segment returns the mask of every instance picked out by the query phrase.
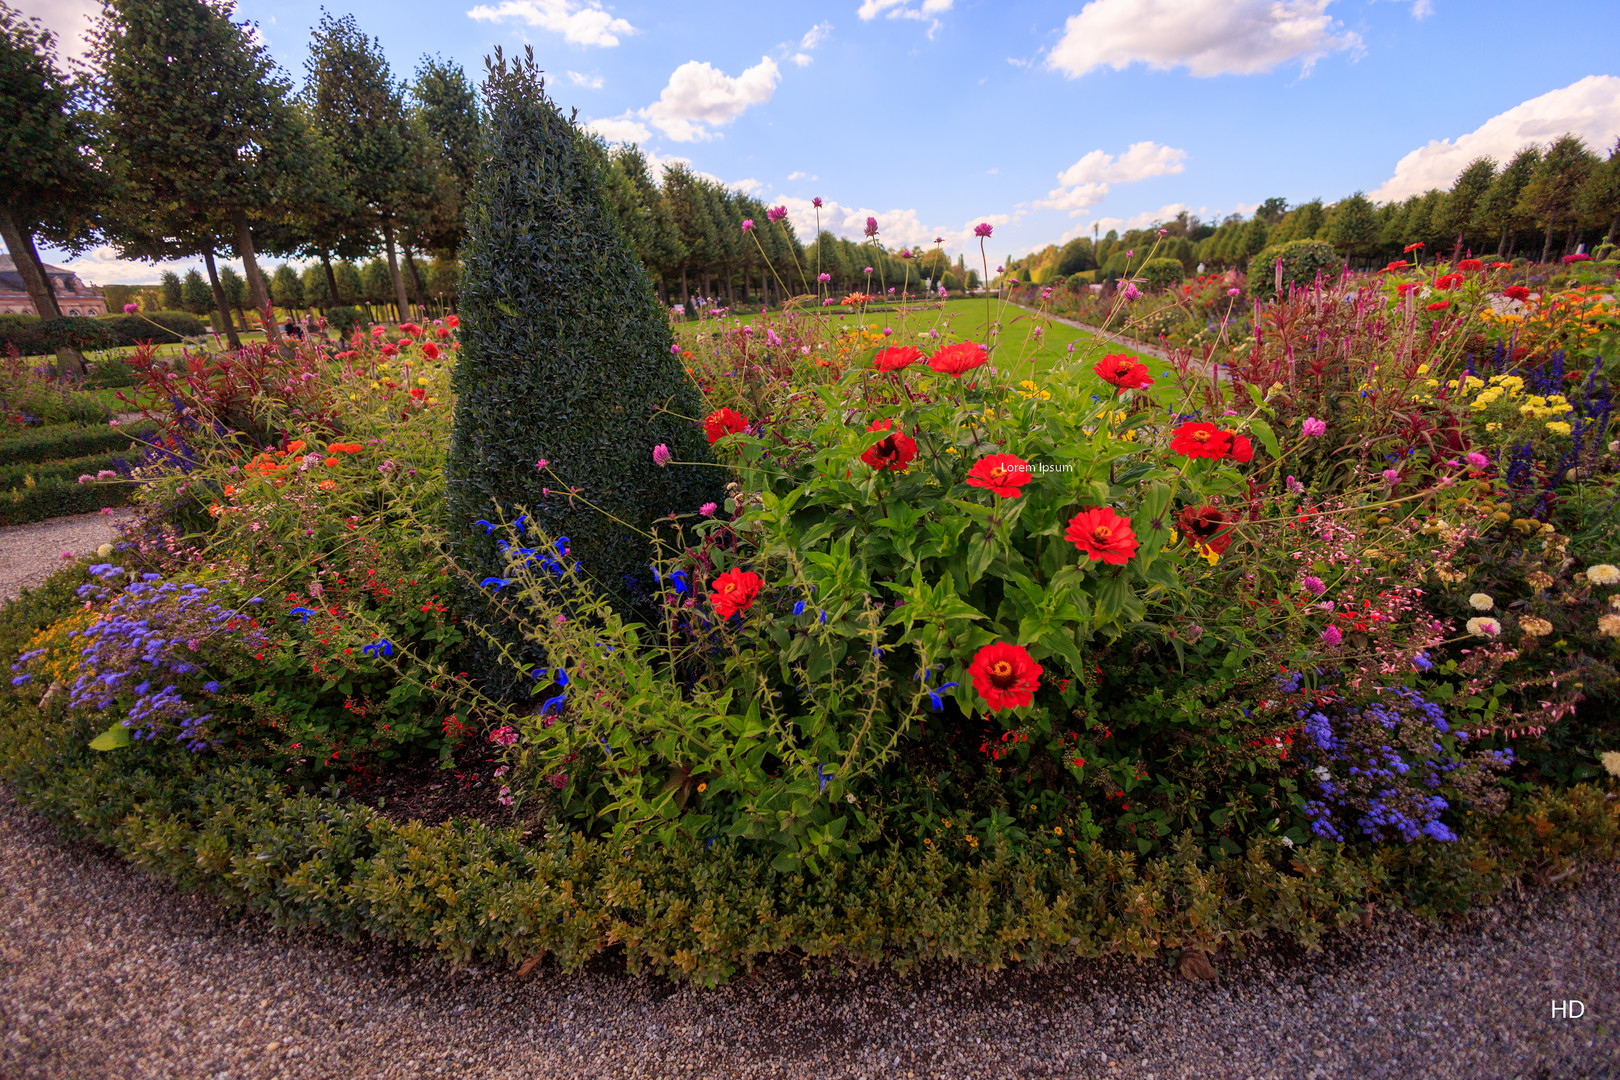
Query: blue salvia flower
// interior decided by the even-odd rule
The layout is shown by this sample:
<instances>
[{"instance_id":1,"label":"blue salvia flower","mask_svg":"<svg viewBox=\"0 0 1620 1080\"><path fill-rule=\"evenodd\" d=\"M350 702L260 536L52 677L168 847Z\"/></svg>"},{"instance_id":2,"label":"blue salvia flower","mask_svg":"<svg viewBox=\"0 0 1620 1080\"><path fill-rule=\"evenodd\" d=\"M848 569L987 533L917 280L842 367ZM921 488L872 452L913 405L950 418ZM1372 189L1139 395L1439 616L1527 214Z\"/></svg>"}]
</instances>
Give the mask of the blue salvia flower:
<instances>
[{"instance_id":1,"label":"blue salvia flower","mask_svg":"<svg viewBox=\"0 0 1620 1080\"><path fill-rule=\"evenodd\" d=\"M678 594L686 593L690 589L688 577L685 571L674 571L669 576L674 588L674 591Z\"/></svg>"},{"instance_id":2,"label":"blue salvia flower","mask_svg":"<svg viewBox=\"0 0 1620 1080\"><path fill-rule=\"evenodd\" d=\"M309 616L314 613L310 609L299 607L291 609L290 613L301 616L301 625L307 626L307 621Z\"/></svg>"},{"instance_id":3,"label":"blue salvia flower","mask_svg":"<svg viewBox=\"0 0 1620 1080\"><path fill-rule=\"evenodd\" d=\"M799 616L803 614L806 606L806 601L799 601L794 604L792 611L795 616Z\"/></svg>"},{"instance_id":4,"label":"blue salvia flower","mask_svg":"<svg viewBox=\"0 0 1620 1080\"><path fill-rule=\"evenodd\" d=\"M613 752L611 747L604 736L599 736L599 741L603 746L609 757L611 757Z\"/></svg>"},{"instance_id":5,"label":"blue salvia flower","mask_svg":"<svg viewBox=\"0 0 1620 1080\"><path fill-rule=\"evenodd\" d=\"M363 653L376 657L391 656L395 648L387 638L381 638L376 642L363 648Z\"/></svg>"},{"instance_id":6,"label":"blue salvia flower","mask_svg":"<svg viewBox=\"0 0 1620 1080\"><path fill-rule=\"evenodd\" d=\"M529 514L523 514L514 523L514 531L521 533L529 518Z\"/></svg>"},{"instance_id":7,"label":"blue salvia flower","mask_svg":"<svg viewBox=\"0 0 1620 1080\"><path fill-rule=\"evenodd\" d=\"M560 715L562 705L566 699L566 694L561 694L547 699L543 704L539 715L542 719L554 705Z\"/></svg>"},{"instance_id":8,"label":"blue salvia flower","mask_svg":"<svg viewBox=\"0 0 1620 1080\"><path fill-rule=\"evenodd\" d=\"M944 704L942 693L947 690L958 687L958 683L953 681L943 684L936 688L928 690L931 707L935 712L942 711Z\"/></svg>"},{"instance_id":9,"label":"blue salvia flower","mask_svg":"<svg viewBox=\"0 0 1620 1080\"><path fill-rule=\"evenodd\" d=\"M559 536L553 544L559 556L566 556L569 552L567 545L571 542L569 537L565 536Z\"/></svg>"},{"instance_id":10,"label":"blue salvia flower","mask_svg":"<svg viewBox=\"0 0 1620 1080\"><path fill-rule=\"evenodd\" d=\"M824 793L826 787L830 781L837 774L829 772L825 772L818 761L816 765L818 780L818 794Z\"/></svg>"},{"instance_id":11,"label":"blue salvia flower","mask_svg":"<svg viewBox=\"0 0 1620 1080\"><path fill-rule=\"evenodd\" d=\"M488 521L483 519L477 519L474 524L485 526L486 530L486 536L491 534L495 531L496 526Z\"/></svg>"},{"instance_id":12,"label":"blue salvia flower","mask_svg":"<svg viewBox=\"0 0 1620 1080\"><path fill-rule=\"evenodd\" d=\"M484 578L480 586L487 588L493 586L496 593L503 587L513 583L513 579L497 577L491 577Z\"/></svg>"}]
</instances>

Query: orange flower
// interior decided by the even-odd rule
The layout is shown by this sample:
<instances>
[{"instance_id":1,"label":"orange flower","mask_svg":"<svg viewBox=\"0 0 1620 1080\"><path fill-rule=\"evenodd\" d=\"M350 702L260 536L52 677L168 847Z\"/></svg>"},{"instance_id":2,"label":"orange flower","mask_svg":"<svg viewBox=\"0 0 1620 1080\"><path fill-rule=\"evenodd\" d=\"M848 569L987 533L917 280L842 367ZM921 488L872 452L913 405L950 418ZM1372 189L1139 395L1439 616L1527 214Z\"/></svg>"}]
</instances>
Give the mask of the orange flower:
<instances>
[{"instance_id":1,"label":"orange flower","mask_svg":"<svg viewBox=\"0 0 1620 1080\"><path fill-rule=\"evenodd\" d=\"M306 444L301 440L295 440L288 444L286 451L287 454L296 454L302 451Z\"/></svg>"},{"instance_id":2,"label":"orange flower","mask_svg":"<svg viewBox=\"0 0 1620 1080\"><path fill-rule=\"evenodd\" d=\"M328 457L324 462L325 465L329 467L339 465L339 459L335 457Z\"/></svg>"},{"instance_id":3,"label":"orange flower","mask_svg":"<svg viewBox=\"0 0 1620 1080\"><path fill-rule=\"evenodd\" d=\"M1092 507L1081 511L1070 521L1065 537L1093 561L1100 561L1110 565L1122 566L1135 555L1138 544L1130 519L1119 515L1107 507Z\"/></svg>"},{"instance_id":4,"label":"orange flower","mask_svg":"<svg viewBox=\"0 0 1620 1080\"><path fill-rule=\"evenodd\" d=\"M320 481L319 486L321 490L329 491L334 489L338 486L336 481L329 478Z\"/></svg>"}]
</instances>

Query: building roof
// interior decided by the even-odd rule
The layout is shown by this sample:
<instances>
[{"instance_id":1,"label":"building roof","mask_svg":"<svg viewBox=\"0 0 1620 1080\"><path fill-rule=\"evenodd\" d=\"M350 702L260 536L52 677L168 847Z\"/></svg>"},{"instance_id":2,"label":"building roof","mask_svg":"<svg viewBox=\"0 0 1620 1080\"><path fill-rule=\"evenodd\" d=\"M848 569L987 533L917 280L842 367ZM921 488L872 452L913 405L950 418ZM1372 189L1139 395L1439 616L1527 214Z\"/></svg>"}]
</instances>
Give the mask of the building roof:
<instances>
[{"instance_id":1,"label":"building roof","mask_svg":"<svg viewBox=\"0 0 1620 1080\"><path fill-rule=\"evenodd\" d=\"M14 259L8 254L0 255L0 273L16 273L16 267ZM48 274L56 274L74 276L79 276L73 271L48 264L42 264L44 272Z\"/></svg>"}]
</instances>

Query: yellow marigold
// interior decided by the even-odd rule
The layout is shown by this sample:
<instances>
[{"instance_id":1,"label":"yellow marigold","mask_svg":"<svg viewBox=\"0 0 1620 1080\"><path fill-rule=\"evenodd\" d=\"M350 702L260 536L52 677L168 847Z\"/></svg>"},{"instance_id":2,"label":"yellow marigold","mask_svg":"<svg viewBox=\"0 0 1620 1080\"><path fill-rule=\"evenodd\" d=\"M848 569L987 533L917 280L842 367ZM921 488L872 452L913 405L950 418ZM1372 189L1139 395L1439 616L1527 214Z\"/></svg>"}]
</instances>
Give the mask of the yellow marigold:
<instances>
[{"instance_id":1,"label":"yellow marigold","mask_svg":"<svg viewBox=\"0 0 1620 1080\"><path fill-rule=\"evenodd\" d=\"M1549 421L1545 426L1546 430L1551 433L1560 436L1568 436L1572 430L1571 425L1565 422L1557 421Z\"/></svg>"},{"instance_id":2,"label":"yellow marigold","mask_svg":"<svg viewBox=\"0 0 1620 1080\"><path fill-rule=\"evenodd\" d=\"M1620 584L1620 569L1612 564L1602 563L1593 565L1586 570L1586 578L1595 585L1611 585Z\"/></svg>"},{"instance_id":3,"label":"yellow marigold","mask_svg":"<svg viewBox=\"0 0 1620 1080\"><path fill-rule=\"evenodd\" d=\"M1620 638L1620 614L1604 614L1598 618L1598 632L1602 635Z\"/></svg>"},{"instance_id":4,"label":"yellow marigold","mask_svg":"<svg viewBox=\"0 0 1620 1080\"><path fill-rule=\"evenodd\" d=\"M1533 637L1543 637L1552 633L1553 627L1550 622L1542 618L1534 616L1527 616L1520 619L1519 624L1521 630L1525 635Z\"/></svg>"}]
</instances>

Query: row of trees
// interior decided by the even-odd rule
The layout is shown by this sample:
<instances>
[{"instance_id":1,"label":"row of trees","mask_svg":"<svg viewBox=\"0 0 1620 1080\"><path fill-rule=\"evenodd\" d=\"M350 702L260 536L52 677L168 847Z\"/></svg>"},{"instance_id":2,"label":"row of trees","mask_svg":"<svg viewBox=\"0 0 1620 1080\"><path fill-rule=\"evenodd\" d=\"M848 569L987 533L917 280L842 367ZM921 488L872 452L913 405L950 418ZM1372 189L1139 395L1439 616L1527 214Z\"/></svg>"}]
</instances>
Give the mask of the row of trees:
<instances>
[{"instance_id":1,"label":"row of trees","mask_svg":"<svg viewBox=\"0 0 1620 1080\"><path fill-rule=\"evenodd\" d=\"M336 306L391 305L395 300L393 281L387 263L375 257L362 265L346 260L310 265L300 270L287 263L277 267L267 275L269 293L274 306L292 313L308 309L328 310ZM195 267L182 276L170 271L164 272L151 298L154 305L166 310L182 310L201 316L218 313L210 281ZM412 290L429 298L429 306L445 306L455 296L457 267L453 261L436 259L422 268ZM238 314L241 327L247 327L245 313L253 308L250 290L244 278L228 265L222 265L215 272L228 309Z\"/></svg>"},{"instance_id":2,"label":"row of trees","mask_svg":"<svg viewBox=\"0 0 1620 1080\"><path fill-rule=\"evenodd\" d=\"M1504 165L1486 156L1468 163L1449 190L1437 189L1378 206L1361 191L1330 205L1318 199L1290 208L1285 198L1268 198L1249 216L1233 214L1217 224L1203 222L1184 212L1173 220L1122 234L1112 231L1095 242L1087 236L1046 248L1009 264L1009 274L1040 282L1088 270L1101 270L1103 276L1123 274L1128 251L1135 251L1135 267L1157 242L1157 255L1179 259L1190 273L1201 263L1208 268L1245 268L1250 258L1269 246L1303 238L1329 242L1354 264L1373 266L1401 257L1406 246L1422 242L1426 251L1449 254L1453 251L1547 259L1573 251L1579 244L1613 243L1620 218L1620 141L1604 157L1592 152L1578 136L1566 134L1546 146L1525 146Z\"/></svg>"}]
</instances>

